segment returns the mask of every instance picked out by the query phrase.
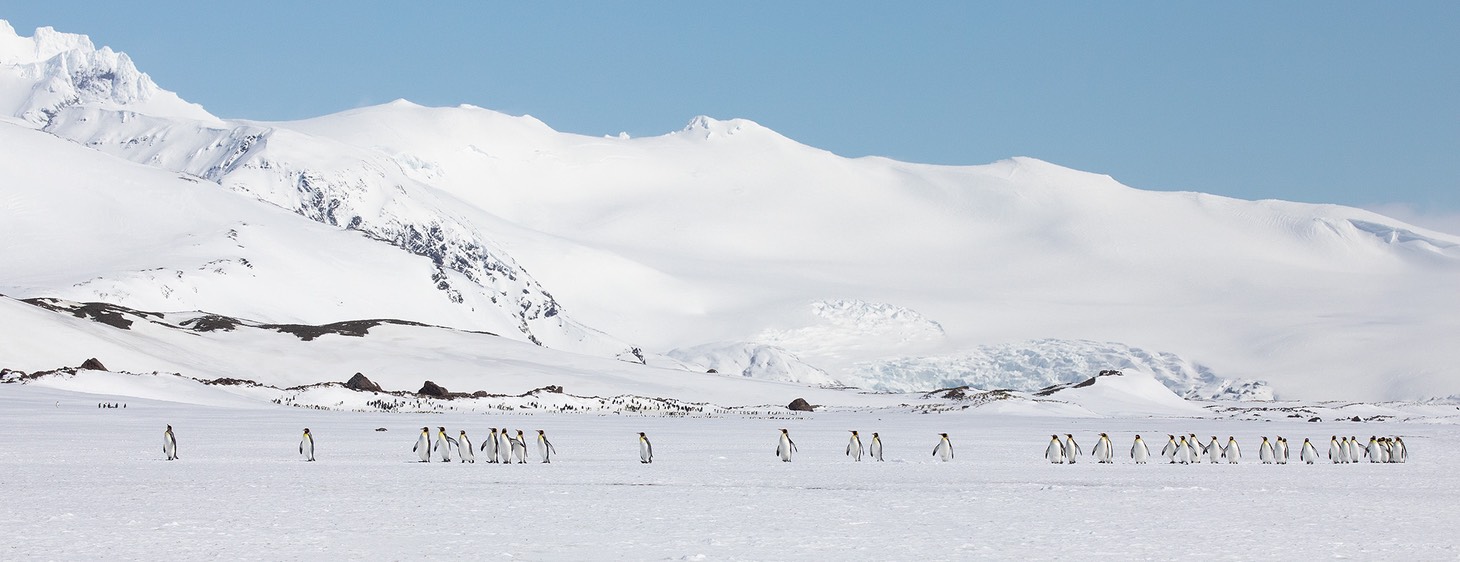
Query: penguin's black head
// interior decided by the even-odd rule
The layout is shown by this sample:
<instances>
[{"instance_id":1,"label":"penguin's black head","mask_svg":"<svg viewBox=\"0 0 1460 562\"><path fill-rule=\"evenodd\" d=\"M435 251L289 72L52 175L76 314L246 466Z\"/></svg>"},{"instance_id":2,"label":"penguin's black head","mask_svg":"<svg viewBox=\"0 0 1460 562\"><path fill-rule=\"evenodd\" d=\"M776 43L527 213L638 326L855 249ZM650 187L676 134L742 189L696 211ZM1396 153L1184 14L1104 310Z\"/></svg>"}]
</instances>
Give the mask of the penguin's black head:
<instances>
[{"instance_id":1,"label":"penguin's black head","mask_svg":"<svg viewBox=\"0 0 1460 562\"><path fill-rule=\"evenodd\" d=\"M172 431L172 427L171 425L167 425L166 428L167 431Z\"/></svg>"},{"instance_id":2,"label":"penguin's black head","mask_svg":"<svg viewBox=\"0 0 1460 562\"><path fill-rule=\"evenodd\" d=\"M539 429L538 431L537 429L537 433L540 435L544 434L544 430Z\"/></svg>"},{"instance_id":3,"label":"penguin's black head","mask_svg":"<svg viewBox=\"0 0 1460 562\"><path fill-rule=\"evenodd\" d=\"M638 434L640 437L644 437L646 436L645 432L638 432Z\"/></svg>"},{"instance_id":4,"label":"penguin's black head","mask_svg":"<svg viewBox=\"0 0 1460 562\"><path fill-rule=\"evenodd\" d=\"M850 430L852 434L854 436L858 434L858 431L856 430Z\"/></svg>"},{"instance_id":5,"label":"penguin's black head","mask_svg":"<svg viewBox=\"0 0 1460 562\"><path fill-rule=\"evenodd\" d=\"M948 435L947 433L940 433L940 437L941 436L947 439Z\"/></svg>"},{"instance_id":6,"label":"penguin's black head","mask_svg":"<svg viewBox=\"0 0 1460 562\"><path fill-rule=\"evenodd\" d=\"M1139 439L1141 438L1139 434L1135 435L1135 439Z\"/></svg>"},{"instance_id":7,"label":"penguin's black head","mask_svg":"<svg viewBox=\"0 0 1460 562\"><path fill-rule=\"evenodd\" d=\"M307 435L311 432L310 431L308 428L304 428L303 433Z\"/></svg>"}]
</instances>

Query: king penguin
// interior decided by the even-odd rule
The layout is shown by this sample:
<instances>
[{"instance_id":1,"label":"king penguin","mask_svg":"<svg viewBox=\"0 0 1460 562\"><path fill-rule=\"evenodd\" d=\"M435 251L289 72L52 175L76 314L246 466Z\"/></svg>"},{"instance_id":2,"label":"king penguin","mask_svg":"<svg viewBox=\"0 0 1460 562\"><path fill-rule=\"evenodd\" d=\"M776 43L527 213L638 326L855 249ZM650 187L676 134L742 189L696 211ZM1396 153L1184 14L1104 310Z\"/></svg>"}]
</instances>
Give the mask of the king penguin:
<instances>
[{"instance_id":1,"label":"king penguin","mask_svg":"<svg viewBox=\"0 0 1460 562\"><path fill-rule=\"evenodd\" d=\"M1107 434L1102 432L1092 452L1097 459L1097 463L1113 463L1113 446Z\"/></svg>"},{"instance_id":2,"label":"king penguin","mask_svg":"<svg viewBox=\"0 0 1460 562\"><path fill-rule=\"evenodd\" d=\"M639 457L642 464L647 464L652 463L653 457L652 445L644 432L639 432Z\"/></svg>"},{"instance_id":3,"label":"king penguin","mask_svg":"<svg viewBox=\"0 0 1460 562\"><path fill-rule=\"evenodd\" d=\"M550 463L552 455L556 453L555 449L546 436L544 430L539 429L537 437L537 447L542 463Z\"/></svg>"},{"instance_id":4,"label":"king penguin","mask_svg":"<svg viewBox=\"0 0 1460 562\"><path fill-rule=\"evenodd\" d=\"M1275 459L1278 465L1286 465L1289 457L1289 450L1286 439L1278 435L1275 447Z\"/></svg>"},{"instance_id":5,"label":"king penguin","mask_svg":"<svg viewBox=\"0 0 1460 562\"><path fill-rule=\"evenodd\" d=\"M1071 464L1075 464L1079 455L1083 454L1083 450L1079 446L1074 439L1072 435L1067 433L1065 447L1064 449L1067 463Z\"/></svg>"},{"instance_id":6,"label":"king penguin","mask_svg":"<svg viewBox=\"0 0 1460 562\"><path fill-rule=\"evenodd\" d=\"M1229 464L1240 464L1241 454L1238 444L1233 436L1229 436L1229 440L1223 451L1223 456Z\"/></svg>"},{"instance_id":7,"label":"king penguin","mask_svg":"<svg viewBox=\"0 0 1460 562\"><path fill-rule=\"evenodd\" d=\"M878 433L874 431L868 450L870 457L879 462L883 461L883 447Z\"/></svg>"},{"instance_id":8,"label":"king penguin","mask_svg":"<svg viewBox=\"0 0 1460 562\"><path fill-rule=\"evenodd\" d=\"M1300 460L1308 464L1314 464L1318 457L1316 451L1309 438L1305 438L1304 442L1300 451Z\"/></svg>"},{"instance_id":9,"label":"king penguin","mask_svg":"<svg viewBox=\"0 0 1460 562\"><path fill-rule=\"evenodd\" d=\"M1262 464L1273 464L1275 455L1274 448L1266 436L1263 436L1259 452L1259 457Z\"/></svg>"},{"instance_id":10,"label":"king penguin","mask_svg":"<svg viewBox=\"0 0 1460 562\"><path fill-rule=\"evenodd\" d=\"M1209 462L1216 464L1220 462L1224 451L1220 445L1216 436L1212 436L1210 443L1203 448L1203 452L1207 453L1209 457Z\"/></svg>"},{"instance_id":11,"label":"king penguin","mask_svg":"<svg viewBox=\"0 0 1460 562\"><path fill-rule=\"evenodd\" d=\"M490 428L490 434L488 438L481 443L481 451L486 454L487 459L486 463L498 463L498 458L497 454L498 450L498 434L496 428Z\"/></svg>"},{"instance_id":12,"label":"king penguin","mask_svg":"<svg viewBox=\"0 0 1460 562\"><path fill-rule=\"evenodd\" d=\"M1058 435L1056 434L1051 436L1051 440L1046 449L1045 458L1055 464L1063 464L1065 456L1064 451L1064 445Z\"/></svg>"},{"instance_id":13,"label":"king penguin","mask_svg":"<svg viewBox=\"0 0 1460 562\"><path fill-rule=\"evenodd\" d=\"M1136 464L1146 464L1149 456L1149 450L1147 446L1140 436L1136 434L1131 451L1131 457Z\"/></svg>"},{"instance_id":14,"label":"king penguin","mask_svg":"<svg viewBox=\"0 0 1460 562\"><path fill-rule=\"evenodd\" d=\"M939 457L941 461L946 462L953 458L953 449L947 433L940 433L941 440L932 452L933 456Z\"/></svg>"},{"instance_id":15,"label":"king penguin","mask_svg":"<svg viewBox=\"0 0 1460 562\"><path fill-rule=\"evenodd\" d=\"M1396 436L1393 441L1394 445L1392 446L1395 452L1391 454L1391 461L1399 463L1405 463L1407 460L1407 447L1404 443L1401 437Z\"/></svg>"},{"instance_id":16,"label":"king penguin","mask_svg":"<svg viewBox=\"0 0 1460 562\"><path fill-rule=\"evenodd\" d=\"M412 450L418 454L420 462L430 462L430 457L431 451L429 427L423 427L416 443Z\"/></svg>"},{"instance_id":17,"label":"king penguin","mask_svg":"<svg viewBox=\"0 0 1460 562\"><path fill-rule=\"evenodd\" d=\"M526 464L528 455L527 447L525 443L525 437L521 429L516 430L516 437L512 439L511 447L513 456L518 464Z\"/></svg>"},{"instance_id":18,"label":"king penguin","mask_svg":"<svg viewBox=\"0 0 1460 562\"><path fill-rule=\"evenodd\" d=\"M1189 442L1194 449L1195 455L1192 462L1197 463L1201 462L1200 458L1202 454L1206 452L1206 449L1200 445L1200 441L1196 434L1189 434Z\"/></svg>"},{"instance_id":19,"label":"king penguin","mask_svg":"<svg viewBox=\"0 0 1460 562\"><path fill-rule=\"evenodd\" d=\"M1176 459L1179 464L1189 464L1196 455L1194 450L1185 436L1181 436L1176 447Z\"/></svg>"},{"instance_id":20,"label":"king penguin","mask_svg":"<svg viewBox=\"0 0 1460 562\"><path fill-rule=\"evenodd\" d=\"M796 446L789 436L788 430L783 428L779 430L781 432L777 446L776 453L783 462L791 462L792 456L796 449Z\"/></svg>"},{"instance_id":21,"label":"king penguin","mask_svg":"<svg viewBox=\"0 0 1460 562\"><path fill-rule=\"evenodd\" d=\"M462 463L474 463L475 454L475 450L465 430L461 430L458 437L457 444L458 455Z\"/></svg>"},{"instance_id":22,"label":"king penguin","mask_svg":"<svg viewBox=\"0 0 1460 562\"><path fill-rule=\"evenodd\" d=\"M1330 447L1328 453L1328 457L1334 465L1347 462L1346 457L1346 450L1341 444L1336 436L1331 436Z\"/></svg>"},{"instance_id":23,"label":"king penguin","mask_svg":"<svg viewBox=\"0 0 1460 562\"><path fill-rule=\"evenodd\" d=\"M1355 463L1361 462L1360 451L1361 447L1356 436L1351 436L1348 442L1349 450L1348 450L1350 462Z\"/></svg>"},{"instance_id":24,"label":"king penguin","mask_svg":"<svg viewBox=\"0 0 1460 562\"><path fill-rule=\"evenodd\" d=\"M1173 435L1168 434L1168 443L1163 448L1161 452L1162 456L1168 459L1168 463L1175 463L1179 447Z\"/></svg>"},{"instance_id":25,"label":"king penguin","mask_svg":"<svg viewBox=\"0 0 1460 562\"><path fill-rule=\"evenodd\" d=\"M310 431L308 428L304 428L301 443L300 441L299 452L309 462L315 461L314 452L314 442Z\"/></svg>"},{"instance_id":26,"label":"king penguin","mask_svg":"<svg viewBox=\"0 0 1460 562\"><path fill-rule=\"evenodd\" d=\"M512 461L512 453L513 449L512 444L513 440L510 435L507 428L504 427L500 429L499 435L498 454L500 464L510 464Z\"/></svg>"},{"instance_id":27,"label":"king penguin","mask_svg":"<svg viewBox=\"0 0 1460 562\"><path fill-rule=\"evenodd\" d=\"M179 458L177 452L177 443L171 426L167 424L163 438L163 451L167 460L175 460Z\"/></svg>"},{"instance_id":28,"label":"king penguin","mask_svg":"<svg viewBox=\"0 0 1460 562\"><path fill-rule=\"evenodd\" d=\"M851 457L854 461L859 462L863 454L863 449L857 430L850 430L851 436L846 451L846 455Z\"/></svg>"},{"instance_id":29,"label":"king penguin","mask_svg":"<svg viewBox=\"0 0 1460 562\"><path fill-rule=\"evenodd\" d=\"M441 462L450 462L450 447L457 444L455 439L446 434L446 430L443 425L438 427L438 434L435 446L436 451L439 452Z\"/></svg>"}]
</instances>

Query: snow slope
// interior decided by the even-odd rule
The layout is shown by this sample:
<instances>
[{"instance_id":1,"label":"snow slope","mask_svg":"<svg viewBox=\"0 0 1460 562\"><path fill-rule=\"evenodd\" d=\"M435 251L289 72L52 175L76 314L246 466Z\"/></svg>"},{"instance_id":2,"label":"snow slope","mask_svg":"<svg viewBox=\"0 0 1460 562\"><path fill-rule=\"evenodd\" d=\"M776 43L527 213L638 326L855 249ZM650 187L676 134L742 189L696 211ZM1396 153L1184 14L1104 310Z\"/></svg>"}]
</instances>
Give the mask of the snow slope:
<instances>
[{"instance_id":1,"label":"snow slope","mask_svg":"<svg viewBox=\"0 0 1460 562\"><path fill-rule=\"evenodd\" d=\"M695 117L683 130L649 138L603 138L557 132L534 118L510 116L477 107L426 108L403 101L288 123L223 122L172 103L161 91L79 87L108 70L126 84L144 84L128 61L77 36L46 32L22 39L0 28L0 89L16 120L113 157L187 176L235 197L237 207L271 206L384 247L380 260L429 264L424 280L416 268L378 269L341 284L377 298L276 299L287 288L226 272L213 288L177 291L167 276L187 268L165 263L161 274L73 266L100 250L51 247L27 275L0 274L5 294L119 302L143 310L204 310L268 321L326 322L384 316L491 332L557 349L635 360L672 352L701 371L713 363L752 377L926 391L950 382L1021 389L1089 375L1062 366L1148 367L1179 394L1220 396L1392 399L1460 394L1460 350L1448 344L1460 331L1460 291L1460 239L1352 208L1134 190L1108 178L1022 157L982 166L930 166L873 158L849 159L797 143L751 121ZM43 185L50 168L36 163L69 161L78 148L38 142L38 148L2 173ZM64 103L35 95L43 74L85 95L57 86ZM88 157L74 173L107 178L115 166ZM88 61L44 74L34 65L58 57ZM295 251L287 234L272 234L264 253ZM302 265L289 274L331 280L330 273ZM49 236L66 236L54 222L31 220ZM27 212L56 216L55 204ZM132 213L125 205L89 213ZM42 254L10 249L12 260ZM5 146L30 139L10 131ZM376 276L400 282L376 287ZM146 225L155 211L137 211Z\"/></svg>"}]
</instances>

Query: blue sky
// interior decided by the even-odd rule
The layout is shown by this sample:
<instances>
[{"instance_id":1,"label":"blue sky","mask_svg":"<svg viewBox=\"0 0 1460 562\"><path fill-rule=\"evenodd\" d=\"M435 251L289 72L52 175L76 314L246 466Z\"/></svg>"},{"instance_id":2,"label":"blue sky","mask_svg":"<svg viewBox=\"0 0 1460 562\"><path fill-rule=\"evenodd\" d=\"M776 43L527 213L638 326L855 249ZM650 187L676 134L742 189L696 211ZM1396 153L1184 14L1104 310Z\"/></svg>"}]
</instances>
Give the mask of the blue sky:
<instances>
[{"instance_id":1,"label":"blue sky","mask_svg":"<svg viewBox=\"0 0 1460 562\"><path fill-rule=\"evenodd\" d=\"M1419 223L1460 231L1460 2L1316 3L807 2L381 3L341 2L95 2L37 3L0 0L0 14L24 36L40 25L90 35L96 43L126 52L161 85L221 116L271 120L308 117L403 98L427 105L467 104L537 117L558 130L589 134L655 135L678 129L696 114L752 119L799 141L847 156L877 155L918 162L976 165L1019 154L1108 175L1137 188L1202 191L1249 199L1273 198L1372 207Z\"/></svg>"}]
</instances>

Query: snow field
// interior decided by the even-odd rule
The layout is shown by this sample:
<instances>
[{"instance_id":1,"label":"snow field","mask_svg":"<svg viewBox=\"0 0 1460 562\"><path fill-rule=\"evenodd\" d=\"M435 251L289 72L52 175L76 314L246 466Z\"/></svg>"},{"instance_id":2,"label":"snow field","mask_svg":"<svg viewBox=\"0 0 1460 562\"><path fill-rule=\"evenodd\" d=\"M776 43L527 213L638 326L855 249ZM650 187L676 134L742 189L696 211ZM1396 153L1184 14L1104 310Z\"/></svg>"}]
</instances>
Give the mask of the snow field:
<instances>
[{"instance_id":1,"label":"snow field","mask_svg":"<svg viewBox=\"0 0 1460 562\"><path fill-rule=\"evenodd\" d=\"M3 384L0 394L0 486L7 498L0 508L0 557L11 559L137 558L329 559L845 559L1134 558L1279 559L1333 557L1453 558L1459 554L1447 531L1459 522L1460 478L1447 466L1460 458L1458 438L1443 425L1271 422L1194 419L1063 419L956 413L918 415L876 411L788 416L784 419L697 419L592 415L370 414L274 407L218 408ZM410 450L420 427L441 425L453 436L464 427L478 446L492 426L546 431L560 453L552 465L419 464ZM1318 443L1337 435L1403 435L1411 451L1409 464L1265 466L1254 460L1262 436L1285 435L1296 450L1306 436ZM1133 434L1141 433L1156 454L1168 433L1236 436L1249 459L1238 465L1133 465L1126 456ZM1098 466L1088 454L1074 466L1047 464L1041 457L1050 433L1073 433L1088 453L1100 431L1112 434L1118 464ZM888 461L853 463L843 455L850 429L882 435ZM780 463L772 454L780 427L788 428L800 451L792 463ZM956 449L954 462L937 463L930 454L940 432L947 431ZM181 460L162 461L161 436L165 424L175 426ZM306 463L296 453L303 426L315 433L318 462ZM647 432L655 447L655 464L637 462L637 431ZM127 409L96 409L102 401L127 402Z\"/></svg>"}]
</instances>

